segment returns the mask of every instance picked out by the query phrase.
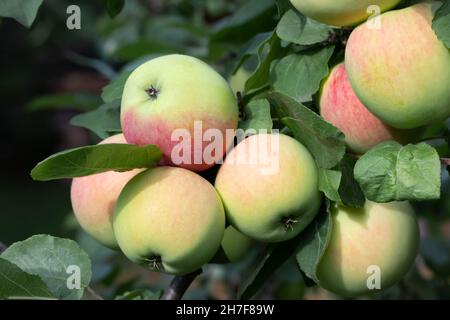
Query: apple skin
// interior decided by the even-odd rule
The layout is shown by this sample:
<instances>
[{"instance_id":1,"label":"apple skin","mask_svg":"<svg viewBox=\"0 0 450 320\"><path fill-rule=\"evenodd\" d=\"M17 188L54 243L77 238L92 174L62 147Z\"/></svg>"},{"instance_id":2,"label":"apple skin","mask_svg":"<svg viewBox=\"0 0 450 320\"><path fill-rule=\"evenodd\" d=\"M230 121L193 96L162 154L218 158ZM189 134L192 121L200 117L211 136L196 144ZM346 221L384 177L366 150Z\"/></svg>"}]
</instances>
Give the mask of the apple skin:
<instances>
[{"instance_id":1,"label":"apple skin","mask_svg":"<svg viewBox=\"0 0 450 320\"><path fill-rule=\"evenodd\" d=\"M379 18L381 27L377 29L364 24L355 29L350 35L346 49L345 58L346 69L352 86L356 94L367 108L385 123L393 127L404 129L414 128L446 119L450 114L450 52L438 38L431 27L433 16L433 9L431 3L422 3L403 9L384 13Z\"/></svg>"},{"instance_id":2,"label":"apple skin","mask_svg":"<svg viewBox=\"0 0 450 320\"><path fill-rule=\"evenodd\" d=\"M245 90L245 84L252 74L251 72L247 70L243 67L242 67L237 70L235 74L231 75L229 78L229 83L232 90L235 95L239 92L244 94Z\"/></svg>"},{"instance_id":3,"label":"apple skin","mask_svg":"<svg viewBox=\"0 0 450 320\"><path fill-rule=\"evenodd\" d=\"M238 121L238 111L237 102L229 85L218 73L205 63L198 59L188 56L175 54L155 58L143 64L133 71L126 82L123 93L121 111L121 124L126 140L130 143L140 145L154 144L160 148L164 155L163 164L172 165L171 156L173 148L179 143L171 140L172 134L176 129L185 129L189 132L191 139L191 160L178 165L194 171L202 171L212 167L215 163L207 163L203 157L195 164L194 157L195 152L202 152L211 143L207 141L198 141L198 146L194 143L195 131L201 136L207 129L219 129L224 138L226 129L236 130ZM214 161L220 160L233 140L223 145L223 150L215 154ZM201 121L202 130L195 130L194 121ZM152 88L157 90L149 93Z\"/></svg>"},{"instance_id":4,"label":"apple skin","mask_svg":"<svg viewBox=\"0 0 450 320\"><path fill-rule=\"evenodd\" d=\"M381 272L381 291L400 281L409 270L413 264L418 251L419 243L419 227L413 210L409 202L394 202L381 204L367 201L364 208L356 209L335 205L332 209L332 215L333 227L330 242L319 264L317 274L319 285L328 290L345 297L354 297L379 292L380 290L371 290L367 288L367 279L373 274L368 272L368 267L375 265L379 267Z\"/></svg>"},{"instance_id":5,"label":"apple skin","mask_svg":"<svg viewBox=\"0 0 450 320\"><path fill-rule=\"evenodd\" d=\"M129 182L123 190L117 202L113 223L114 232L121 250L132 261L142 265L151 270L179 275L186 274L194 271L210 261L220 247L225 228L225 216L223 206L219 197L213 186L207 181L195 173L182 168L170 167L159 167L142 172Z\"/></svg>"},{"instance_id":6,"label":"apple skin","mask_svg":"<svg viewBox=\"0 0 450 320\"><path fill-rule=\"evenodd\" d=\"M358 154L363 154L375 146L385 141L393 140L403 144L410 142L421 135L421 129L403 130L393 128L385 124L368 110L361 102L354 92L348 79L347 73L345 69L345 65L342 63L337 65L332 69L328 78L323 81L322 87L319 96L319 107L321 116L328 122L332 124L344 133L347 146L352 151Z\"/></svg>"},{"instance_id":7,"label":"apple skin","mask_svg":"<svg viewBox=\"0 0 450 320\"><path fill-rule=\"evenodd\" d=\"M116 240L113 232L112 221L115 204L119 195L126 183L141 171L141 169L136 169L125 172L117 172L111 171L73 179L71 186L71 201L73 210L76 218L83 229L94 238L104 245L114 249L118 248ZM126 144L123 134L118 134L104 140L99 144Z\"/></svg>"},{"instance_id":8,"label":"apple skin","mask_svg":"<svg viewBox=\"0 0 450 320\"><path fill-rule=\"evenodd\" d=\"M278 242L287 240L296 236L311 222L317 213L321 202L321 196L318 190L318 170L313 158L307 149L296 140L288 136L280 134L257 134L249 137L241 142L233 149L228 154L216 177L215 186L223 201L228 220L232 226L244 234L254 239L266 242ZM263 171L273 165L274 170ZM255 157L259 153L265 155ZM275 147L277 142L279 147Z\"/></svg>"},{"instance_id":9,"label":"apple skin","mask_svg":"<svg viewBox=\"0 0 450 320\"><path fill-rule=\"evenodd\" d=\"M401 0L289 0L295 8L306 16L323 23L336 26L351 26L366 20L373 13L368 13L367 10L371 5L378 5L382 12L383 12L396 6Z\"/></svg>"},{"instance_id":10,"label":"apple skin","mask_svg":"<svg viewBox=\"0 0 450 320\"><path fill-rule=\"evenodd\" d=\"M232 226L228 226L225 230L221 245L223 251L228 262L236 262L244 258L246 254L247 254L254 243L254 240L238 231Z\"/></svg>"}]
</instances>

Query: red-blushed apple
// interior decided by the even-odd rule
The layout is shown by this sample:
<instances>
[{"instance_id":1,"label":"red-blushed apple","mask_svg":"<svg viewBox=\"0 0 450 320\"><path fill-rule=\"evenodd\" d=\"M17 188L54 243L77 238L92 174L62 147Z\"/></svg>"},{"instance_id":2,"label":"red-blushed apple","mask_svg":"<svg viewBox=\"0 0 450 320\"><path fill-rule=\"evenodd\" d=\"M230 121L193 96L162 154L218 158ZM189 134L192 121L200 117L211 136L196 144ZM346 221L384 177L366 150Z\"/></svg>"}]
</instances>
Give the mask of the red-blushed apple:
<instances>
[{"instance_id":1,"label":"red-blushed apple","mask_svg":"<svg viewBox=\"0 0 450 320\"><path fill-rule=\"evenodd\" d=\"M133 71L126 82L123 93L121 111L121 124L126 140L130 143L140 145L153 144L159 147L164 155L164 164L180 166L195 171L202 171L211 167L222 158L233 139L226 139L228 130L232 132L237 128L238 118L238 110L236 98L226 80L208 65L200 60L189 56L175 54L155 58L143 64ZM214 137L208 136L207 132L212 133Z\"/></svg>"},{"instance_id":2,"label":"red-blushed apple","mask_svg":"<svg viewBox=\"0 0 450 320\"><path fill-rule=\"evenodd\" d=\"M124 188L117 202L113 222L113 229L120 248L130 260L154 271L180 275L192 272L200 268L211 260L220 247L225 228L225 217L223 205L214 187L206 180L194 172L182 168L172 167L159 167L142 172L134 177Z\"/></svg>"},{"instance_id":3,"label":"red-blushed apple","mask_svg":"<svg viewBox=\"0 0 450 320\"><path fill-rule=\"evenodd\" d=\"M362 22L371 16L393 8L402 0L290 0L293 6L303 14L311 18L326 24L337 26L351 26Z\"/></svg>"},{"instance_id":4,"label":"red-blushed apple","mask_svg":"<svg viewBox=\"0 0 450 320\"><path fill-rule=\"evenodd\" d=\"M368 109L385 123L393 127L404 129L414 128L444 120L450 116L450 51L437 36L431 27L436 3L422 3L403 9L387 12L379 16L379 27L366 23L356 28L349 37L345 55L345 63L350 82L357 96Z\"/></svg>"},{"instance_id":5,"label":"red-blushed apple","mask_svg":"<svg viewBox=\"0 0 450 320\"><path fill-rule=\"evenodd\" d=\"M330 241L318 266L317 275L320 286L345 297L354 297L379 292L390 287L400 281L411 267L418 252L419 240L419 230L415 215L411 205L407 202L375 203L367 200L364 208L357 209L336 205L332 208L332 231Z\"/></svg>"},{"instance_id":6,"label":"red-blushed apple","mask_svg":"<svg viewBox=\"0 0 450 320\"><path fill-rule=\"evenodd\" d=\"M324 119L342 131L345 135L346 144L350 150L361 155L383 141L394 140L401 143L405 143L410 141L419 134L419 130L402 130L393 128L385 124L368 110L361 102L354 92L348 79L344 64L342 63L337 65L332 69L328 78L324 80L319 96L319 105L320 113Z\"/></svg>"},{"instance_id":7,"label":"red-blushed apple","mask_svg":"<svg viewBox=\"0 0 450 320\"><path fill-rule=\"evenodd\" d=\"M111 171L73 179L71 187L71 197L72 207L75 215L82 228L89 234L104 245L111 248L117 248L117 243L113 232L112 221L115 204L120 193L127 182L137 174L142 171L140 168L125 172L117 172ZM99 144L126 144L125 138L122 134L118 134L104 140Z\"/></svg>"},{"instance_id":8,"label":"red-blushed apple","mask_svg":"<svg viewBox=\"0 0 450 320\"><path fill-rule=\"evenodd\" d=\"M216 177L215 186L222 199L228 219L231 225L244 234L257 240L268 242L278 242L287 240L296 236L311 222L317 213L321 202L321 196L318 190L318 170L311 154L300 142L286 135L280 134L256 134L245 139L229 152Z\"/></svg>"}]
</instances>

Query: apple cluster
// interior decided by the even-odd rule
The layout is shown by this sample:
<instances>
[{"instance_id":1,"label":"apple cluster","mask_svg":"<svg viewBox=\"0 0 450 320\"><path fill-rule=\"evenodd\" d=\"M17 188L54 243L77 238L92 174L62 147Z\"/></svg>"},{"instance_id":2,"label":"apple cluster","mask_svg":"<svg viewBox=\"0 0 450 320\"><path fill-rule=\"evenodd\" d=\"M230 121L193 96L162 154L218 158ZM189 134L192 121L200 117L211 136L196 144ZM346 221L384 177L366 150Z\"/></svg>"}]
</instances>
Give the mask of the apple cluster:
<instances>
[{"instance_id":1,"label":"apple cluster","mask_svg":"<svg viewBox=\"0 0 450 320\"><path fill-rule=\"evenodd\" d=\"M238 127L239 113L236 99L231 85L209 66L196 58L182 55L167 55L146 62L133 71L126 82L122 96L121 115L122 134L110 137L100 143L154 144L162 150L163 158L157 168L132 170L127 172L108 172L73 179L71 193L73 210L81 226L91 235L106 246L120 250L131 260L151 270L180 275L190 273L209 263L214 263L219 255L234 263L246 256L256 242L275 243L289 240L300 234L313 220L321 208L322 196L319 190L319 169L307 148L291 136L275 133L261 133L249 136L235 145L231 140L215 151L213 163L194 161L194 155L208 148L208 142L188 145L191 160L181 164L173 162L173 155L178 143L172 139L173 131L182 128L195 137L197 129L193 122L201 121L203 130L213 129L223 134ZM361 155L382 141L392 140L407 143L419 139L424 126L446 119L450 114L450 58L449 51L430 28L435 8L431 3L423 3L402 9L391 11L401 0L376 1L334 0L291 0L292 4L305 15L323 23L336 26L356 26L349 37L344 61L332 67L329 75L323 82L317 99L321 116L345 133L348 150ZM344 296L354 296L371 293L367 280L373 267L380 271L380 288L385 289L397 283L411 267L418 252L419 228L412 207L408 202L394 202L382 204L366 201L365 207L356 209L333 203L332 210L333 224L330 242L317 268L318 284L324 288ZM379 24L364 22L369 16L367 8L374 4L384 13L377 17ZM200 174L223 160L212 184ZM265 161L252 157L261 150L265 150ZM276 168L265 173L267 160Z\"/></svg>"}]
</instances>

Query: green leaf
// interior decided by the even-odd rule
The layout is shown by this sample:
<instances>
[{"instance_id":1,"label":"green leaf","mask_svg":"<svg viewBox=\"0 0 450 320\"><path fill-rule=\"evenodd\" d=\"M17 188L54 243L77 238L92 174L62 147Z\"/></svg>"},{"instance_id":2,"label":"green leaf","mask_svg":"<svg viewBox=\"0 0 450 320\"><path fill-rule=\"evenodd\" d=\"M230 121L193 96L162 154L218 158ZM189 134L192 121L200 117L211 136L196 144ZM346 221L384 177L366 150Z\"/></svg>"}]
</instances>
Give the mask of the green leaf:
<instances>
[{"instance_id":1,"label":"green leaf","mask_svg":"<svg viewBox=\"0 0 450 320\"><path fill-rule=\"evenodd\" d=\"M262 24L267 22L274 12L276 12L275 4L275 0L248 0L240 7L235 12L231 17L221 20L215 27L213 31L212 39L217 41L218 40L226 41L240 40L250 34L254 35L256 30L260 28ZM268 29L263 30L264 31L268 31ZM271 28L271 25L267 26Z\"/></svg>"},{"instance_id":2,"label":"green leaf","mask_svg":"<svg viewBox=\"0 0 450 320\"><path fill-rule=\"evenodd\" d=\"M270 84L270 70L272 62L280 56L284 50L281 46L280 41L274 32L271 37L268 41L258 48L258 65L256 69L246 82L245 86L245 90L246 94L251 92L256 91Z\"/></svg>"},{"instance_id":3,"label":"green leaf","mask_svg":"<svg viewBox=\"0 0 450 320\"><path fill-rule=\"evenodd\" d=\"M238 292L238 298L245 300L252 298L266 284L268 280L279 267L288 259L295 254L298 243L298 237L281 243L273 244L269 244L258 261L256 266L251 266L250 274L247 277L243 282Z\"/></svg>"},{"instance_id":4,"label":"green leaf","mask_svg":"<svg viewBox=\"0 0 450 320\"><path fill-rule=\"evenodd\" d=\"M114 298L117 300L158 300L162 297L163 291L161 290L154 292L150 290L146 289L138 289L132 291L126 292L123 294Z\"/></svg>"},{"instance_id":5,"label":"green leaf","mask_svg":"<svg viewBox=\"0 0 450 320\"><path fill-rule=\"evenodd\" d=\"M0 257L0 299L50 299L54 298L52 294L46 285L39 276L29 274L20 269L18 266Z\"/></svg>"},{"instance_id":6,"label":"green leaf","mask_svg":"<svg viewBox=\"0 0 450 320\"><path fill-rule=\"evenodd\" d=\"M43 0L2 0L0 3L0 17L8 17L14 19L23 25L29 28L31 26L35 19L39 8L43 2Z\"/></svg>"},{"instance_id":7,"label":"green leaf","mask_svg":"<svg viewBox=\"0 0 450 320\"><path fill-rule=\"evenodd\" d=\"M450 47L450 2L447 1L437 10L434 17L432 26L436 34L440 40L444 42L448 49Z\"/></svg>"},{"instance_id":8,"label":"green leaf","mask_svg":"<svg viewBox=\"0 0 450 320\"><path fill-rule=\"evenodd\" d=\"M253 56L256 56L263 46L271 40L272 36L272 32L268 32L262 33L256 35L243 46L236 60L236 64L233 66L231 74L235 74L244 63Z\"/></svg>"},{"instance_id":9,"label":"green leaf","mask_svg":"<svg viewBox=\"0 0 450 320\"><path fill-rule=\"evenodd\" d=\"M271 115L269 102L265 99L256 99L258 100L253 100L248 104L244 107L245 119L240 123L239 127L245 131L252 130L266 130L270 131L273 126Z\"/></svg>"},{"instance_id":10,"label":"green leaf","mask_svg":"<svg viewBox=\"0 0 450 320\"><path fill-rule=\"evenodd\" d=\"M79 246L75 241L67 239L58 238L47 235L36 235L23 241L15 243L5 250L0 257L13 263L26 272L40 277L50 290L55 297L61 299L79 299L82 297L84 290L89 284L92 275L91 268L91 263L88 256ZM71 280L76 274L71 269L74 265L79 269L80 283L80 289L69 288L68 284L72 284Z\"/></svg>"},{"instance_id":11,"label":"green leaf","mask_svg":"<svg viewBox=\"0 0 450 320\"><path fill-rule=\"evenodd\" d=\"M396 142L390 141L378 145L360 158L355 165L354 172L355 177L362 189L367 199L381 203L393 201L410 200L422 200L439 199L440 195L440 160L436 150L429 145L424 143L413 145L403 146Z\"/></svg>"},{"instance_id":12,"label":"green leaf","mask_svg":"<svg viewBox=\"0 0 450 320\"><path fill-rule=\"evenodd\" d=\"M301 45L312 45L327 40L332 29L331 27L308 18L295 10L288 10L283 16L277 26L276 32L279 38L285 41Z\"/></svg>"},{"instance_id":13,"label":"green leaf","mask_svg":"<svg viewBox=\"0 0 450 320\"><path fill-rule=\"evenodd\" d=\"M276 109L282 121L292 132L297 140L307 147L314 157L319 167L326 169L334 168L341 160L345 153L345 143L343 133L332 125L325 121L318 115L300 103L289 97L279 92L272 91L264 95Z\"/></svg>"},{"instance_id":14,"label":"green leaf","mask_svg":"<svg viewBox=\"0 0 450 320\"><path fill-rule=\"evenodd\" d=\"M342 201L339 194L338 190L341 182L342 173L340 171L336 170L325 169L319 168L319 190L325 194L327 198L335 202L341 203Z\"/></svg>"},{"instance_id":15,"label":"green leaf","mask_svg":"<svg viewBox=\"0 0 450 320\"><path fill-rule=\"evenodd\" d=\"M101 138L104 139L112 134L121 132L120 115L120 100L115 100L115 101L101 105L98 109L88 112L74 116L70 121L71 124L77 126L85 128L91 130Z\"/></svg>"},{"instance_id":16,"label":"green leaf","mask_svg":"<svg viewBox=\"0 0 450 320\"><path fill-rule=\"evenodd\" d=\"M292 54L285 57L280 60L274 65L271 76L274 89L291 97L300 102L309 101L312 99L312 95L319 90L321 82L329 73L328 63L334 51L334 46L319 49L307 50L297 54Z\"/></svg>"},{"instance_id":17,"label":"green leaf","mask_svg":"<svg viewBox=\"0 0 450 320\"><path fill-rule=\"evenodd\" d=\"M31 172L33 180L44 181L85 176L108 171L128 171L137 168L150 168L155 166L160 160L162 156L162 152L155 145L140 146L125 144L102 144L98 145L88 146L63 151L53 155L39 163Z\"/></svg>"},{"instance_id":18,"label":"green leaf","mask_svg":"<svg viewBox=\"0 0 450 320\"><path fill-rule=\"evenodd\" d=\"M126 71L121 73L112 81L112 82L103 88L101 97L105 103L110 103L116 100L121 100L123 91L126 81L131 73L132 72Z\"/></svg>"},{"instance_id":19,"label":"green leaf","mask_svg":"<svg viewBox=\"0 0 450 320\"><path fill-rule=\"evenodd\" d=\"M85 111L86 110L91 110L97 107L101 104L101 100L97 96L85 93L72 94L70 93L63 93L61 94L57 94L40 96L28 103L27 108L28 111L37 111L51 109L59 110L60 109L72 109Z\"/></svg>"},{"instance_id":20,"label":"green leaf","mask_svg":"<svg viewBox=\"0 0 450 320\"><path fill-rule=\"evenodd\" d=\"M299 245L296 256L297 261L301 270L311 279L317 283L318 281L316 273L317 272L317 268L325 252L331 237L332 225L332 220L329 207L329 201L327 201L326 210L321 210L321 211L313 222L300 234Z\"/></svg>"},{"instance_id":21,"label":"green leaf","mask_svg":"<svg viewBox=\"0 0 450 320\"><path fill-rule=\"evenodd\" d=\"M109 15L112 18L116 17L122 10L125 4L125 0L106 0L106 8Z\"/></svg>"},{"instance_id":22,"label":"green leaf","mask_svg":"<svg viewBox=\"0 0 450 320\"><path fill-rule=\"evenodd\" d=\"M354 174L354 167L356 163L356 159L350 155L346 154L343 158L339 164L339 168L342 175L341 181L338 190L341 200L344 205L348 207L358 208L362 208L365 203L365 197L359 185L355 179Z\"/></svg>"}]
</instances>

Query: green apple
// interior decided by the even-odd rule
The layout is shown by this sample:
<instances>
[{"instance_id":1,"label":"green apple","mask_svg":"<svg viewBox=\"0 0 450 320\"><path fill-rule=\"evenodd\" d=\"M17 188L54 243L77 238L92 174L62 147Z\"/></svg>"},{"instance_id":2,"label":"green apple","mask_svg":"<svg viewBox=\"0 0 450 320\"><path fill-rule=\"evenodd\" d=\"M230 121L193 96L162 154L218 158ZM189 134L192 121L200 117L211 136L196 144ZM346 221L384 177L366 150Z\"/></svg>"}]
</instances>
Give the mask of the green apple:
<instances>
[{"instance_id":1,"label":"green apple","mask_svg":"<svg viewBox=\"0 0 450 320\"><path fill-rule=\"evenodd\" d=\"M237 230L232 226L228 226L225 230L225 232L222 240L221 247L228 262L236 262L244 258L246 254L248 254L254 242L251 238L243 234Z\"/></svg>"},{"instance_id":2,"label":"green apple","mask_svg":"<svg viewBox=\"0 0 450 320\"><path fill-rule=\"evenodd\" d=\"M115 204L120 193L127 182L143 170L137 169L131 171L123 172L122 173L111 171L73 179L71 187L71 197L72 207L75 215L82 228L89 234L104 245L111 248L117 248L117 243L113 232L112 221ZM100 144L125 144L126 142L122 133L103 140Z\"/></svg>"},{"instance_id":3,"label":"green apple","mask_svg":"<svg viewBox=\"0 0 450 320\"><path fill-rule=\"evenodd\" d=\"M419 238L419 228L412 208L408 202L394 202L382 204L366 201L364 208L354 209L336 205L332 209L332 232L329 244L319 264L317 274L320 286L345 297L354 297L377 292L388 288L400 281L411 267L418 252Z\"/></svg>"},{"instance_id":4,"label":"green apple","mask_svg":"<svg viewBox=\"0 0 450 320\"><path fill-rule=\"evenodd\" d=\"M113 223L114 232L120 248L130 260L142 265L151 270L180 275L195 271L210 261L219 248L222 240L225 228L225 216L223 206L219 197L213 186L207 181L195 173L182 168L170 167L159 167L142 172L132 179L124 188L117 202Z\"/></svg>"},{"instance_id":5,"label":"green apple","mask_svg":"<svg viewBox=\"0 0 450 320\"><path fill-rule=\"evenodd\" d=\"M305 15L320 22L331 25L338 26L351 26L360 23L373 15L390 9L396 6L401 0L289 0L295 8Z\"/></svg>"},{"instance_id":6,"label":"green apple","mask_svg":"<svg viewBox=\"0 0 450 320\"><path fill-rule=\"evenodd\" d=\"M329 76L323 82L319 96L319 107L321 116L326 120L342 131L345 135L346 144L350 150L358 154L363 154L375 146L385 141L392 140L399 142L403 144L411 142L420 137L422 129L403 130L393 128L385 124L368 110L361 102L354 92L348 79L345 65L341 63L332 68Z\"/></svg>"},{"instance_id":7,"label":"green apple","mask_svg":"<svg viewBox=\"0 0 450 320\"><path fill-rule=\"evenodd\" d=\"M244 94L245 90L245 84L252 74L249 70L248 72L244 67L242 67L237 70L235 74L231 75L229 78L229 83L235 95L239 92Z\"/></svg>"},{"instance_id":8,"label":"green apple","mask_svg":"<svg viewBox=\"0 0 450 320\"><path fill-rule=\"evenodd\" d=\"M345 62L350 82L357 96L368 109L385 123L393 127L404 129L414 128L444 120L450 116L450 51L437 37L432 28L433 12L434 8L431 3L421 3L404 9L388 12L381 15L378 28L366 23L358 27L351 34L346 48Z\"/></svg>"},{"instance_id":9,"label":"green apple","mask_svg":"<svg viewBox=\"0 0 450 320\"><path fill-rule=\"evenodd\" d=\"M143 64L133 71L126 82L123 93L121 111L121 124L126 140L130 143L140 145L153 144L158 146L164 154L164 163L170 165L176 165L196 171L202 171L211 167L222 157L233 140L228 138L223 141L211 141L203 135L209 130L216 131L226 138L227 130L232 132L237 128L238 118L238 110L236 98L227 82L215 71L205 63L198 59L183 55L168 55L153 59ZM204 156L208 146L217 148L217 152ZM188 146L179 150L184 144Z\"/></svg>"},{"instance_id":10,"label":"green apple","mask_svg":"<svg viewBox=\"0 0 450 320\"><path fill-rule=\"evenodd\" d=\"M321 202L321 198L318 188L318 170L313 158L306 148L296 140L288 136L280 134L257 134L249 137L241 142L233 149L228 154L216 177L215 185L223 201L228 219L231 225L241 232L257 240L269 242L277 242L287 240L299 234L313 219L317 213Z\"/></svg>"}]
</instances>

